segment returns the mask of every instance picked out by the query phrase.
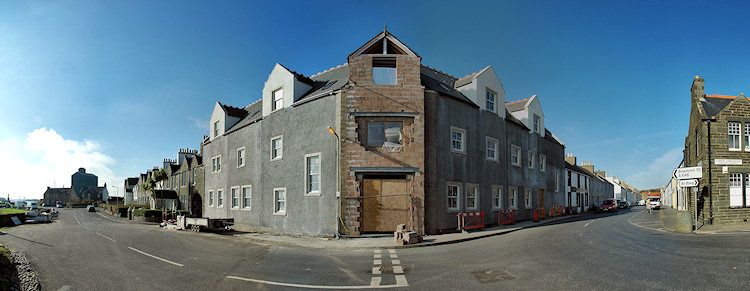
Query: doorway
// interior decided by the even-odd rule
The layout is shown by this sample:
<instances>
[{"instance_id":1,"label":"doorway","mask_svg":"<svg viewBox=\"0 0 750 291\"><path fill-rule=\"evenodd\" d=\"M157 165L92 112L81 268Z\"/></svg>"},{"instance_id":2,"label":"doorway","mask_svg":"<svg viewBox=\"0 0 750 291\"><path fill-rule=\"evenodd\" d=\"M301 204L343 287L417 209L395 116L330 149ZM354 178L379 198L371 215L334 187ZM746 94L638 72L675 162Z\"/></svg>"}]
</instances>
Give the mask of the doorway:
<instances>
[{"instance_id":1,"label":"doorway","mask_svg":"<svg viewBox=\"0 0 750 291\"><path fill-rule=\"evenodd\" d=\"M366 178L362 180L362 202L361 231L372 233L394 232L397 224L406 224L409 229L411 226L410 219L411 203L408 188L408 183L405 177L401 179L395 178Z\"/></svg>"}]
</instances>

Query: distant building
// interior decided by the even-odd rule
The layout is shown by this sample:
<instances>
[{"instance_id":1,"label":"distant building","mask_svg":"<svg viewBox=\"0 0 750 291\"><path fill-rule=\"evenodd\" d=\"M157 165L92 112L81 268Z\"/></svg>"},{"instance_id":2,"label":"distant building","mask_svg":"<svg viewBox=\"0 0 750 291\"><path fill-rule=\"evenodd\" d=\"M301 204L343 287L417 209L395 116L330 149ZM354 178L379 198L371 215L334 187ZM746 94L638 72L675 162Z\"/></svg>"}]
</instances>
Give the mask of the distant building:
<instances>
[{"instance_id":1,"label":"distant building","mask_svg":"<svg viewBox=\"0 0 750 291\"><path fill-rule=\"evenodd\" d=\"M124 186L124 192L125 190L124 199L124 204L133 204L134 202L134 190L138 182L139 178L137 177L131 177L133 178L129 178L125 179Z\"/></svg>"},{"instance_id":2,"label":"distant building","mask_svg":"<svg viewBox=\"0 0 750 291\"><path fill-rule=\"evenodd\" d=\"M59 201L64 205L71 203L86 203L86 204L99 201L106 201L108 198L108 191L106 188L106 183L100 187L98 185L98 176L86 172L85 168L79 168L79 170L71 176L71 188L52 188L48 187L43 196L45 203L53 203L48 205L50 206L55 204Z\"/></svg>"}]
</instances>

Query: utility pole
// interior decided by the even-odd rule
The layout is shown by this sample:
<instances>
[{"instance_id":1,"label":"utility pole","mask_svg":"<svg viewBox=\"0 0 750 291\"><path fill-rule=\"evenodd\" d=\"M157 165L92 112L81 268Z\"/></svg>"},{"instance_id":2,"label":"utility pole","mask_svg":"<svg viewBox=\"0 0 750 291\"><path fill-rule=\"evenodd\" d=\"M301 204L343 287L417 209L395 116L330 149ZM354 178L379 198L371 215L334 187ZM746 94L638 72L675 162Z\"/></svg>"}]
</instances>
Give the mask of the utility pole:
<instances>
[{"instance_id":1,"label":"utility pole","mask_svg":"<svg viewBox=\"0 0 750 291\"><path fill-rule=\"evenodd\" d=\"M705 118L701 121L707 122L708 144L708 165L709 187L709 224L712 225L713 223L712 195L712 161L711 138L711 123L717 121L714 116L711 118Z\"/></svg>"}]
</instances>

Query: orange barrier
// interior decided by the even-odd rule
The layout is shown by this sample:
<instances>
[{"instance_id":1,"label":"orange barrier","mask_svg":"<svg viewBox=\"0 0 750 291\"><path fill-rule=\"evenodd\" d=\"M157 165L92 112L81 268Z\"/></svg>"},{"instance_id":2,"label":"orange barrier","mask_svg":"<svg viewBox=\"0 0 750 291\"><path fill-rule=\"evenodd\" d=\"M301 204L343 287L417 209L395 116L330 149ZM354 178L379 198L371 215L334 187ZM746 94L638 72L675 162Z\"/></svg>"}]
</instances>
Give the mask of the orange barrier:
<instances>
[{"instance_id":1,"label":"orange barrier","mask_svg":"<svg viewBox=\"0 0 750 291\"><path fill-rule=\"evenodd\" d=\"M469 212L467 213L458 213L458 230L462 230L480 228L484 228L484 212Z\"/></svg>"},{"instance_id":2,"label":"orange barrier","mask_svg":"<svg viewBox=\"0 0 750 291\"><path fill-rule=\"evenodd\" d=\"M538 208L534 208L533 210L534 220L532 221L537 222L542 219L545 219L545 209L544 207L540 207Z\"/></svg>"},{"instance_id":3,"label":"orange barrier","mask_svg":"<svg viewBox=\"0 0 750 291\"><path fill-rule=\"evenodd\" d=\"M515 218L516 210L500 210L499 213L499 219L498 223L501 225L512 224L515 222Z\"/></svg>"},{"instance_id":4,"label":"orange barrier","mask_svg":"<svg viewBox=\"0 0 750 291\"><path fill-rule=\"evenodd\" d=\"M551 217L555 217L560 216L565 214L563 206L555 205L557 206L550 206L549 214Z\"/></svg>"}]
</instances>

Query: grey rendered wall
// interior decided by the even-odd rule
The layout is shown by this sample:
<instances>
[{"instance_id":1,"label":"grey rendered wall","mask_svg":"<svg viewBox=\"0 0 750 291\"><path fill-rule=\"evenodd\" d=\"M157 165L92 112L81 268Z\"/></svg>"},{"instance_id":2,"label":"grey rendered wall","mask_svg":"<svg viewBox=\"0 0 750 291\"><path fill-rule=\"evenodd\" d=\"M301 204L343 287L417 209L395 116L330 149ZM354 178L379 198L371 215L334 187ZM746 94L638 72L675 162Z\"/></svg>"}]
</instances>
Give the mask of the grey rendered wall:
<instances>
[{"instance_id":1,"label":"grey rendered wall","mask_svg":"<svg viewBox=\"0 0 750 291\"><path fill-rule=\"evenodd\" d=\"M545 207L549 208L551 206L564 204L564 198L563 194L565 190L564 178L565 172L564 163L564 147L545 138L540 138L541 152L546 155L547 163L547 169L546 174L543 178L546 186L545 197ZM555 171L557 171L559 176L559 191L555 192Z\"/></svg>"}]
</instances>

